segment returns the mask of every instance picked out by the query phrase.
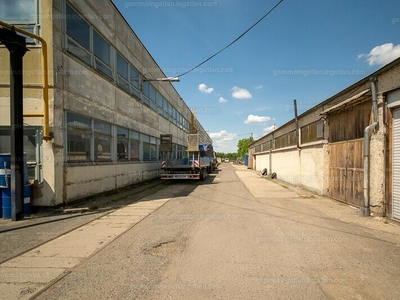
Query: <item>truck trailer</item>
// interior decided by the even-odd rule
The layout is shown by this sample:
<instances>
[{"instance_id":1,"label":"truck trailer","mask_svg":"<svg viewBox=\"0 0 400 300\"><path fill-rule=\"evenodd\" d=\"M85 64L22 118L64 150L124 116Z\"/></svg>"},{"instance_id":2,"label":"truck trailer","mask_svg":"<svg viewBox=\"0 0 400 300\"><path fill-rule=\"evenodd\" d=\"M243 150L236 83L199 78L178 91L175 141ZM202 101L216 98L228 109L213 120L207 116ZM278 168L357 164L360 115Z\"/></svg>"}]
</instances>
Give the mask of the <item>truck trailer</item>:
<instances>
[{"instance_id":1,"label":"truck trailer","mask_svg":"<svg viewBox=\"0 0 400 300\"><path fill-rule=\"evenodd\" d=\"M211 144L200 144L198 134L188 134L188 149L179 153L174 152L172 148L172 135L170 134L160 135L161 175L161 179L191 179L204 181L207 177L208 173L212 173L214 169L214 162L213 158L214 152Z\"/></svg>"}]
</instances>

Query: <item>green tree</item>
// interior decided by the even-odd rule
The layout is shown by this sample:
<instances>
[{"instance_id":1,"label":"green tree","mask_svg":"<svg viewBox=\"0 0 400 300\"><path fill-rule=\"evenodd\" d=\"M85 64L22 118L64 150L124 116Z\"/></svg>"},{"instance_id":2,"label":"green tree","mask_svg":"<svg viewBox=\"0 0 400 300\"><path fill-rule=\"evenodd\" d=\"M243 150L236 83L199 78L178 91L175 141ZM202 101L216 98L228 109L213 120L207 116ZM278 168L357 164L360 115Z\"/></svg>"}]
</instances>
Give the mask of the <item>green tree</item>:
<instances>
[{"instance_id":1,"label":"green tree","mask_svg":"<svg viewBox=\"0 0 400 300\"><path fill-rule=\"evenodd\" d=\"M255 140L251 137L249 138L245 138L238 141L238 153L239 157L244 158L244 157L248 152L248 148L249 144L253 142Z\"/></svg>"}]
</instances>

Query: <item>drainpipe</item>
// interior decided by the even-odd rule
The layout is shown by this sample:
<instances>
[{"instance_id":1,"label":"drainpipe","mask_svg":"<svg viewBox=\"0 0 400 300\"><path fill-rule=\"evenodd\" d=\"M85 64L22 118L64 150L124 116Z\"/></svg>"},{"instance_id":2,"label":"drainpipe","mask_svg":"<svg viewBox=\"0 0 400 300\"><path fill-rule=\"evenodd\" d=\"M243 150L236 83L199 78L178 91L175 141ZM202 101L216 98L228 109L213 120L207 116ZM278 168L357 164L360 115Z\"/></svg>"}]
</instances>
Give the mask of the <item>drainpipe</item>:
<instances>
[{"instance_id":1,"label":"drainpipe","mask_svg":"<svg viewBox=\"0 0 400 300\"><path fill-rule=\"evenodd\" d=\"M295 98L294 101L294 109L295 119L296 141L296 145L298 150L301 150L299 140L299 128L298 124L297 107L297 102Z\"/></svg>"},{"instance_id":2,"label":"drainpipe","mask_svg":"<svg viewBox=\"0 0 400 300\"><path fill-rule=\"evenodd\" d=\"M370 216L370 187L369 189L370 181L370 144L369 133L378 126L378 112L377 103L376 88L375 84L376 80L375 78L371 78L370 83L371 81L371 85L372 101L373 111L374 123L366 127L364 131L364 204L362 208L361 206L360 212L361 216Z\"/></svg>"},{"instance_id":3,"label":"drainpipe","mask_svg":"<svg viewBox=\"0 0 400 300\"><path fill-rule=\"evenodd\" d=\"M272 174L272 150L275 148L270 148L269 151L269 168L270 170L269 174Z\"/></svg>"},{"instance_id":4,"label":"drainpipe","mask_svg":"<svg viewBox=\"0 0 400 300\"><path fill-rule=\"evenodd\" d=\"M43 92L43 113L25 113L24 116L27 117L44 117L43 138L46 142L52 139L50 132L49 119L49 94L48 89L49 91L48 76L48 64L47 45L46 41L41 37L32 33L4 22L0 20L0 25L7 28L15 31L40 41L42 45L42 70Z\"/></svg>"}]
</instances>

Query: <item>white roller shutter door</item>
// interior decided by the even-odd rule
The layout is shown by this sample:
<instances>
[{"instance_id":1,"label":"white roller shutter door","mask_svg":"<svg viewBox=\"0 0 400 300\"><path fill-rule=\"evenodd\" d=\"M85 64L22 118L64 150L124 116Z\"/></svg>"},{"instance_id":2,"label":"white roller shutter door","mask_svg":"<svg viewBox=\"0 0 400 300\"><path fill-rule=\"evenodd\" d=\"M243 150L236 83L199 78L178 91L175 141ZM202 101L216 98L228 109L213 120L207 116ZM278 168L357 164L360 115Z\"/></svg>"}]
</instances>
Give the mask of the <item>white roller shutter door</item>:
<instances>
[{"instance_id":1,"label":"white roller shutter door","mask_svg":"<svg viewBox=\"0 0 400 300\"><path fill-rule=\"evenodd\" d=\"M400 219L400 109L395 109L393 112L393 169L392 178L393 176L392 206L392 216L396 219Z\"/></svg>"}]
</instances>

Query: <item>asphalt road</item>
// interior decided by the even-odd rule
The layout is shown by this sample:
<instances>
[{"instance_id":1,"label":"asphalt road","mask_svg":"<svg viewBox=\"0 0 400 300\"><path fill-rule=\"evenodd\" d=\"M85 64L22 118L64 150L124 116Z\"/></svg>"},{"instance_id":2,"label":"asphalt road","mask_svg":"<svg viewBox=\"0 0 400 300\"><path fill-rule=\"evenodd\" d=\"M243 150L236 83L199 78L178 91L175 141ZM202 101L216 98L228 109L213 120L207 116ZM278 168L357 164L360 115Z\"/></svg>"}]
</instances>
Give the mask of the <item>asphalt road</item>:
<instances>
[{"instance_id":1,"label":"asphalt road","mask_svg":"<svg viewBox=\"0 0 400 300\"><path fill-rule=\"evenodd\" d=\"M36 299L400 299L400 227L394 224L387 224L379 219L360 217L358 211L332 200L272 182L241 166L225 163L203 183L188 181L181 181L165 188L179 190L178 194L105 247L70 270L69 274L53 284Z\"/></svg>"}]
</instances>

